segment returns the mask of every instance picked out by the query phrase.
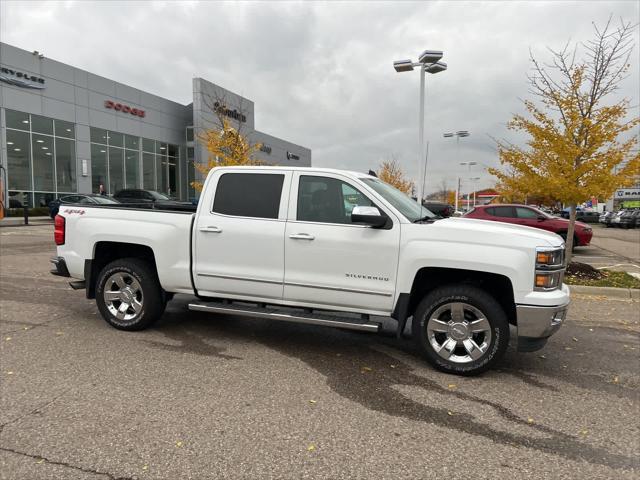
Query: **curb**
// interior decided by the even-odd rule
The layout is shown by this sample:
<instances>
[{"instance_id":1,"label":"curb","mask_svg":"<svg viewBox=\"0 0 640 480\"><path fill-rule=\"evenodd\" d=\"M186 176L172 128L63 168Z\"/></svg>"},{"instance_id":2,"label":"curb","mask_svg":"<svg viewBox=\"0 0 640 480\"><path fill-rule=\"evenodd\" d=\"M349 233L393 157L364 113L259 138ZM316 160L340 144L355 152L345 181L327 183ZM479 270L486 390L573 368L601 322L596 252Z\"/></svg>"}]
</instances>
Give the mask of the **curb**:
<instances>
[{"instance_id":1,"label":"curb","mask_svg":"<svg viewBox=\"0 0 640 480\"><path fill-rule=\"evenodd\" d=\"M596 295L623 299L640 300L640 289L633 289L609 287L601 287L577 285L567 285L570 289L571 293L589 295Z\"/></svg>"}]
</instances>

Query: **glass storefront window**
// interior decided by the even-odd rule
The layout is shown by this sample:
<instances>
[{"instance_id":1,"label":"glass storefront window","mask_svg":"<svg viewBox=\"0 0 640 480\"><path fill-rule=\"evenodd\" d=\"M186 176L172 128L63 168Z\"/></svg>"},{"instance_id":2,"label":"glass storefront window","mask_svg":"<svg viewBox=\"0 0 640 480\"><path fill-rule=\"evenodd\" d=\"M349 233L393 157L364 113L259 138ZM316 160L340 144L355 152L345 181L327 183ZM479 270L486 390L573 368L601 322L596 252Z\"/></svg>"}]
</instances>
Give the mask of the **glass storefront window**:
<instances>
[{"instance_id":1,"label":"glass storefront window","mask_svg":"<svg viewBox=\"0 0 640 480\"><path fill-rule=\"evenodd\" d=\"M124 176L123 172L124 168L124 159L123 150L119 148L109 147L109 155L108 159L109 171L109 186L108 193L113 194L124 188Z\"/></svg>"},{"instance_id":2,"label":"glass storefront window","mask_svg":"<svg viewBox=\"0 0 640 480\"><path fill-rule=\"evenodd\" d=\"M168 182L169 180L168 189L168 194L176 197L179 192L177 191L176 172L176 159L169 156L168 161Z\"/></svg>"},{"instance_id":3,"label":"glass storefront window","mask_svg":"<svg viewBox=\"0 0 640 480\"><path fill-rule=\"evenodd\" d=\"M25 130L29 131L30 127L29 115L26 113L11 110L7 109L5 112L6 123L6 127L16 129Z\"/></svg>"},{"instance_id":4,"label":"glass storefront window","mask_svg":"<svg viewBox=\"0 0 640 480\"><path fill-rule=\"evenodd\" d=\"M139 148L139 137L137 137L129 135L125 135L125 148L129 149L138 150Z\"/></svg>"},{"instance_id":5,"label":"glass storefront window","mask_svg":"<svg viewBox=\"0 0 640 480\"><path fill-rule=\"evenodd\" d=\"M157 191L164 193L167 193L167 168L166 157L161 155L156 155L156 169L157 187Z\"/></svg>"},{"instance_id":6,"label":"glass storefront window","mask_svg":"<svg viewBox=\"0 0 640 480\"><path fill-rule=\"evenodd\" d=\"M194 141L194 136L193 127L191 126L187 127L186 128L186 140L189 142Z\"/></svg>"},{"instance_id":7,"label":"glass storefront window","mask_svg":"<svg viewBox=\"0 0 640 480\"><path fill-rule=\"evenodd\" d=\"M90 139L91 143L107 144L107 139L108 135L106 130L91 127L90 130Z\"/></svg>"},{"instance_id":8,"label":"glass storefront window","mask_svg":"<svg viewBox=\"0 0 640 480\"><path fill-rule=\"evenodd\" d=\"M152 140L147 139L143 138L142 141L143 151L153 153L155 153L155 142Z\"/></svg>"},{"instance_id":9,"label":"glass storefront window","mask_svg":"<svg viewBox=\"0 0 640 480\"><path fill-rule=\"evenodd\" d=\"M92 186L92 193L99 193L99 187L102 183L106 191L108 187L107 176L107 151L105 146L95 144L91 144L91 164Z\"/></svg>"},{"instance_id":10,"label":"glass storefront window","mask_svg":"<svg viewBox=\"0 0 640 480\"><path fill-rule=\"evenodd\" d=\"M155 179L155 155L151 153L143 153L143 188L149 190L156 190Z\"/></svg>"},{"instance_id":11,"label":"glass storefront window","mask_svg":"<svg viewBox=\"0 0 640 480\"><path fill-rule=\"evenodd\" d=\"M54 125L55 123L55 136L62 137L74 139L75 137L75 124L68 122L59 120L55 120Z\"/></svg>"},{"instance_id":12,"label":"glass storefront window","mask_svg":"<svg viewBox=\"0 0 640 480\"><path fill-rule=\"evenodd\" d=\"M36 115L31 115L31 119L32 129L33 132L41 133L49 135L53 135L53 119Z\"/></svg>"},{"instance_id":13,"label":"glass storefront window","mask_svg":"<svg viewBox=\"0 0 640 480\"><path fill-rule=\"evenodd\" d=\"M125 150L125 172L126 188L139 188L139 152L130 150Z\"/></svg>"},{"instance_id":14,"label":"glass storefront window","mask_svg":"<svg viewBox=\"0 0 640 480\"><path fill-rule=\"evenodd\" d=\"M55 138L55 145L56 170L57 186L57 191L63 191L74 192L76 189L76 166L75 141L59 138ZM59 123L56 120L56 129Z\"/></svg>"},{"instance_id":15,"label":"glass storefront window","mask_svg":"<svg viewBox=\"0 0 640 480\"><path fill-rule=\"evenodd\" d=\"M34 190L51 191L55 191L54 178L54 160L53 153L54 151L53 138L45 135L32 134L32 155L34 174Z\"/></svg>"},{"instance_id":16,"label":"glass storefront window","mask_svg":"<svg viewBox=\"0 0 640 480\"><path fill-rule=\"evenodd\" d=\"M124 145L124 135L120 133L110 131L108 132L109 146L123 147Z\"/></svg>"},{"instance_id":17,"label":"glass storefront window","mask_svg":"<svg viewBox=\"0 0 640 480\"><path fill-rule=\"evenodd\" d=\"M51 201L55 200L56 194L49 192L34 192L34 202L33 207L47 207Z\"/></svg>"},{"instance_id":18,"label":"glass storefront window","mask_svg":"<svg viewBox=\"0 0 640 480\"><path fill-rule=\"evenodd\" d=\"M156 154L166 155L167 153L167 145L166 143L156 142Z\"/></svg>"},{"instance_id":19,"label":"glass storefront window","mask_svg":"<svg viewBox=\"0 0 640 480\"><path fill-rule=\"evenodd\" d=\"M178 147L175 145L169 144L168 147L168 155L172 157L176 157L178 154Z\"/></svg>"},{"instance_id":20,"label":"glass storefront window","mask_svg":"<svg viewBox=\"0 0 640 480\"><path fill-rule=\"evenodd\" d=\"M6 129L8 166L8 186L10 189L23 190L32 190L31 179L30 151L31 147L28 132L24 132Z\"/></svg>"}]
</instances>

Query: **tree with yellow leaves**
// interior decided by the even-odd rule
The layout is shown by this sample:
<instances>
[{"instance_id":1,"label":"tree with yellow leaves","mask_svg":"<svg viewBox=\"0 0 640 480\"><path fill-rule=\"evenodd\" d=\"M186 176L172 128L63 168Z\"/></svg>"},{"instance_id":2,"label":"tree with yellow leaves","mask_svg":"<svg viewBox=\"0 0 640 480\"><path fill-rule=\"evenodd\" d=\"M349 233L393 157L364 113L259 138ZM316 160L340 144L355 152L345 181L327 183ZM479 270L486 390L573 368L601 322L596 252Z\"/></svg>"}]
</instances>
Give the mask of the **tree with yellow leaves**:
<instances>
[{"instance_id":1,"label":"tree with yellow leaves","mask_svg":"<svg viewBox=\"0 0 640 480\"><path fill-rule=\"evenodd\" d=\"M511 196L539 195L549 197L570 206L570 221L566 235L566 256L568 265L571 258L577 205L594 196L609 198L617 188L632 184L640 171L640 156L634 148L638 139L629 132L640 124L640 117L628 118L630 100L626 98L608 102L629 71L635 25L622 22L618 28L612 28L610 19L602 30L596 26L594 39L581 45L587 52L582 60L576 60L580 50L577 45L570 49L568 44L560 51L551 50L552 64L543 64L531 55L533 73L529 77L530 90L539 101L525 100L524 105L528 115L515 115L507 125L510 130L525 133L528 137L525 148L507 142L497 142L501 163L507 170L489 169L498 179L500 187Z\"/></svg>"},{"instance_id":2,"label":"tree with yellow leaves","mask_svg":"<svg viewBox=\"0 0 640 480\"><path fill-rule=\"evenodd\" d=\"M411 194L411 192L414 187L414 182L407 179L395 156L391 156L391 158L383 161L381 164L379 170L375 173L379 179L400 190L407 194Z\"/></svg>"},{"instance_id":3,"label":"tree with yellow leaves","mask_svg":"<svg viewBox=\"0 0 640 480\"><path fill-rule=\"evenodd\" d=\"M207 164L194 163L194 167L205 178L211 169L222 166L253 165L259 165L263 163L253 156L261 147L261 143L252 143L241 130L240 123L236 125L231 123L225 115L224 99L216 98L215 103L210 100L211 108L216 114L219 125L215 125L210 129L197 133L197 140L206 146L209 155ZM198 191L202 191L203 182L195 181L190 184Z\"/></svg>"}]
</instances>

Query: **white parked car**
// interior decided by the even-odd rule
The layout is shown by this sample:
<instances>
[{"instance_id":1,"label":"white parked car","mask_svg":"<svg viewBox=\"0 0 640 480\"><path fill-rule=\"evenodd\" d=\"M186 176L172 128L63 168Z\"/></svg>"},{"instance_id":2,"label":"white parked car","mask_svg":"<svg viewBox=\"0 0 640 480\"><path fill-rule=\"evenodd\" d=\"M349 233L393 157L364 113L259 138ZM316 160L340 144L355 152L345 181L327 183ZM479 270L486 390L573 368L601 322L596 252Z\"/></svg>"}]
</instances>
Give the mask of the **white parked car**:
<instances>
[{"instance_id":1,"label":"white parked car","mask_svg":"<svg viewBox=\"0 0 640 480\"><path fill-rule=\"evenodd\" d=\"M174 293L196 295L188 309L375 332L381 327L372 316L389 316L397 321L397 335L401 336L410 317L412 337L428 361L445 372L474 375L491 367L503 356L509 342L510 325L516 328L518 348L522 351L539 350L563 322L569 303L569 288L562 284L564 268L564 247L562 239L553 233L515 225L461 218L440 219L399 191L370 175L329 169L274 167L223 167L210 171L195 214L182 211L141 210L107 206L62 206L54 224L57 254L54 273L75 278L73 288L84 288L108 323L121 330L141 330L158 320Z\"/></svg>"}]
</instances>

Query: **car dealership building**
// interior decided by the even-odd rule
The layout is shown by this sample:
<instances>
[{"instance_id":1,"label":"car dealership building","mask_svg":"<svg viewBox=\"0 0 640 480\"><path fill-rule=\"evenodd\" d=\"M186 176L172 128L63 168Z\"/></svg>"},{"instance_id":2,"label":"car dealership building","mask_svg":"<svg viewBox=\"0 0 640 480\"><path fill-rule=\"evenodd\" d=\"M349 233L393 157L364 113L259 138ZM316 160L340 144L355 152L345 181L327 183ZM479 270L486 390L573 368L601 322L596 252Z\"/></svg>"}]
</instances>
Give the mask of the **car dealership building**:
<instances>
[{"instance_id":1,"label":"car dealership building","mask_svg":"<svg viewBox=\"0 0 640 480\"><path fill-rule=\"evenodd\" d=\"M192 199L197 195L189 183L201 179L193 163L208 163L208 153L205 146L197 141L197 135L207 129L219 128L219 118L225 117L253 143L262 144L255 157L266 164L311 166L311 149L259 132L255 127L253 102L201 78L192 79L193 102L184 105L56 61L0 42L0 173L13 206L26 200L30 206L46 206L50 200L67 193L98 193L101 184L110 195L123 188L142 188L167 193L183 200Z\"/></svg>"}]
</instances>

